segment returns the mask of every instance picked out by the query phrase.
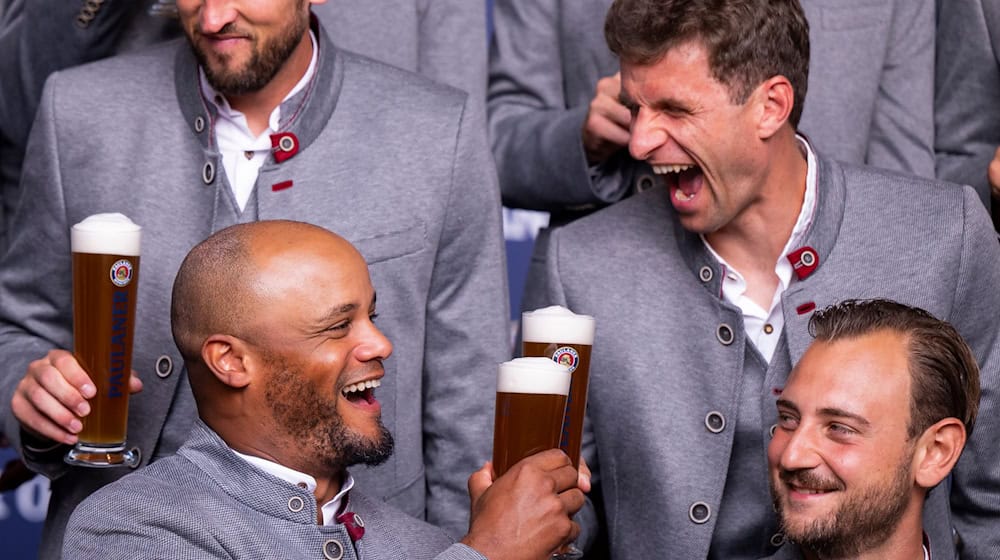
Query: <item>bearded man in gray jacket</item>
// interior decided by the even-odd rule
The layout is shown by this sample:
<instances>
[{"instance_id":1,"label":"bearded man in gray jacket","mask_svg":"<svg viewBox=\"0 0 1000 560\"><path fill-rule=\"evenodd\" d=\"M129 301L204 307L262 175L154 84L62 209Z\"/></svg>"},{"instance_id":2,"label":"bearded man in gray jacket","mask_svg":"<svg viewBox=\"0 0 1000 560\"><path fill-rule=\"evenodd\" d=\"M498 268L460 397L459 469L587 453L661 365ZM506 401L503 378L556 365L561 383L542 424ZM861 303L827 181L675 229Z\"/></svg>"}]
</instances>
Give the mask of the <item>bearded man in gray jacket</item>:
<instances>
[{"instance_id":1,"label":"bearded man in gray jacket","mask_svg":"<svg viewBox=\"0 0 1000 560\"><path fill-rule=\"evenodd\" d=\"M194 248L181 265L173 289L171 316L173 336L184 358L200 419L178 453L107 486L84 501L71 516L63 557L133 560L139 558L237 558L245 560L282 558L483 560L492 558L544 560L577 529L569 517L584 503L576 472L565 453L553 449L527 458L494 482L486 465L469 478L473 515L469 532L455 545L440 530L356 491L349 466L383 462L393 451L393 436L381 423L381 384L388 380L383 364L394 348L377 326L385 306L378 302L363 257L344 239L317 226L291 221L268 221L237 225L218 232Z\"/></svg>"},{"instance_id":2,"label":"bearded man in gray jacket","mask_svg":"<svg viewBox=\"0 0 1000 560\"><path fill-rule=\"evenodd\" d=\"M595 317L597 328L590 373L589 427L583 452L595 476L594 506L604 504L603 520L613 558L758 558L774 554L784 542L769 494L765 450L777 423L776 403L789 372L811 342L807 327L812 311L844 299L881 297L921 308L954 325L969 344L981 366L980 422L953 474L950 486L931 493L924 508L924 525L935 560L954 558L958 547L969 558L992 558L1000 548L1000 450L994 442L1000 426L997 396L1000 385L1000 249L985 209L972 189L870 168L840 164L826 157L795 131L806 95L810 44L805 15L795 0L616 0L607 17L606 38L621 60L622 100L631 113L630 153L658 172L667 188L652 189L555 231L547 254L549 301Z\"/></svg>"},{"instance_id":3,"label":"bearded man in gray jacket","mask_svg":"<svg viewBox=\"0 0 1000 560\"><path fill-rule=\"evenodd\" d=\"M51 477L53 493L43 538L43 557L57 556L63 525L76 503L123 471L71 468L61 462L66 445L74 443L94 388L66 348L72 348L69 226L94 213L118 211L144 227L133 367L145 383L130 405L129 442L139 448L144 465L177 451L194 421L195 409L168 322L170 284L186 252L213 232L233 224L273 218L292 218L337 229L364 254L386 312L382 328L396 343L382 390L385 422L399 440L394 456L381 466L356 472L358 487L458 536L468 528L466 477L489 456L495 365L509 358L505 277L498 188L485 137L483 115L464 93L339 49L310 14L311 0L211 2L180 0L177 4L187 39L55 74L48 81L31 138L10 247L0 268L0 396L11 403L12 416L4 430L34 469Z\"/></svg>"}]
</instances>

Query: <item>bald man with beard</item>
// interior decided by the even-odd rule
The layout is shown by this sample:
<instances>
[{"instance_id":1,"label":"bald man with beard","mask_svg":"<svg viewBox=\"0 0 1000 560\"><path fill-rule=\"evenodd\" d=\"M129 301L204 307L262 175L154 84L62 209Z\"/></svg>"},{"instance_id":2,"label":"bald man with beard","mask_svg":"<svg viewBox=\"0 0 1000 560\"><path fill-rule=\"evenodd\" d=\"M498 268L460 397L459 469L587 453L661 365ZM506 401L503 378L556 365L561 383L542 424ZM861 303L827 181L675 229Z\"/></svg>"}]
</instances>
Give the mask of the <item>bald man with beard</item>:
<instances>
[{"instance_id":1,"label":"bald man with beard","mask_svg":"<svg viewBox=\"0 0 1000 560\"><path fill-rule=\"evenodd\" d=\"M392 346L375 324L376 298L363 257L345 240L321 228L299 222L265 221L228 227L195 247L183 262L174 283L171 312L173 335L186 364L200 418L185 445L174 455L112 483L82 502L70 520L62 554L71 558L297 558L314 557L339 558L542 559L579 531L570 518L584 503L575 468L561 451L553 450L530 457L494 482L488 463L468 479L473 515L468 534L457 545L439 529L352 489L351 465L378 465L392 454L393 437L381 423L381 406L376 396Z\"/></svg>"}]
</instances>

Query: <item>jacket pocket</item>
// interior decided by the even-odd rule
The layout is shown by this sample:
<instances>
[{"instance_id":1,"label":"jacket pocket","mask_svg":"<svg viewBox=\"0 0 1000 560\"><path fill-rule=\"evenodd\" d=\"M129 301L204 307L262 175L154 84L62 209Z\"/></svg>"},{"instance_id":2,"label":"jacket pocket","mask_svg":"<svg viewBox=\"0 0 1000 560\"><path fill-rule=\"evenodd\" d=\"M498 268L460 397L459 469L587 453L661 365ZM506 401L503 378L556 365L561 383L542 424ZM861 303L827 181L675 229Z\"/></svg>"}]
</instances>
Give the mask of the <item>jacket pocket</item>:
<instances>
[{"instance_id":1,"label":"jacket pocket","mask_svg":"<svg viewBox=\"0 0 1000 560\"><path fill-rule=\"evenodd\" d=\"M364 257L369 265L401 257L418 252L423 249L426 243L426 229L423 222L419 221L408 224L399 224L390 231L360 237L352 242Z\"/></svg>"}]
</instances>

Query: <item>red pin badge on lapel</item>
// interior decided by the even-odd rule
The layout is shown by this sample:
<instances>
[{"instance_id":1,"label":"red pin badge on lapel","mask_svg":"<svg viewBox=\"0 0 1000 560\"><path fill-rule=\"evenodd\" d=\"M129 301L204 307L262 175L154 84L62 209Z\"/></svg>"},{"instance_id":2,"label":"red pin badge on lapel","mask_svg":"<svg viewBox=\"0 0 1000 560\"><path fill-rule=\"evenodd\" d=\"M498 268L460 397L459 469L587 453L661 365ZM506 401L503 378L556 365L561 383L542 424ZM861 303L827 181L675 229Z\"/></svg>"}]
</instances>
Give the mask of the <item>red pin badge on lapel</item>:
<instances>
[{"instance_id":1,"label":"red pin badge on lapel","mask_svg":"<svg viewBox=\"0 0 1000 560\"><path fill-rule=\"evenodd\" d=\"M296 155L299 150L299 140L292 132L283 132L270 135L275 161L281 163Z\"/></svg>"},{"instance_id":2,"label":"red pin badge on lapel","mask_svg":"<svg viewBox=\"0 0 1000 560\"><path fill-rule=\"evenodd\" d=\"M795 273L799 280L803 280L813 273L819 264L819 258L817 252L811 247L805 246L789 254L787 258L793 267Z\"/></svg>"}]
</instances>

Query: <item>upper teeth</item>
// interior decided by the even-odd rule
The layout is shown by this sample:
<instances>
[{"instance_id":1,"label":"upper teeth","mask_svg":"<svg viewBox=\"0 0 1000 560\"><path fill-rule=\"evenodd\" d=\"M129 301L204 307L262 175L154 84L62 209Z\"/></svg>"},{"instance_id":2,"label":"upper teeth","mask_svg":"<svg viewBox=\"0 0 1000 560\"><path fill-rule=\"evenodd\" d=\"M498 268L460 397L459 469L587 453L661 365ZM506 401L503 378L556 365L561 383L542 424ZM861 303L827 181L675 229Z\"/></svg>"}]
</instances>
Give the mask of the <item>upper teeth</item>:
<instances>
[{"instance_id":1,"label":"upper teeth","mask_svg":"<svg viewBox=\"0 0 1000 560\"><path fill-rule=\"evenodd\" d=\"M342 392L346 395L350 393L359 391L363 391L370 388L375 388L380 386L380 380L374 379L350 385L344 388Z\"/></svg>"},{"instance_id":2,"label":"upper teeth","mask_svg":"<svg viewBox=\"0 0 1000 560\"><path fill-rule=\"evenodd\" d=\"M671 165L654 165L652 166L655 173L659 174L674 173L679 173L695 166L692 164L673 164Z\"/></svg>"}]
</instances>

